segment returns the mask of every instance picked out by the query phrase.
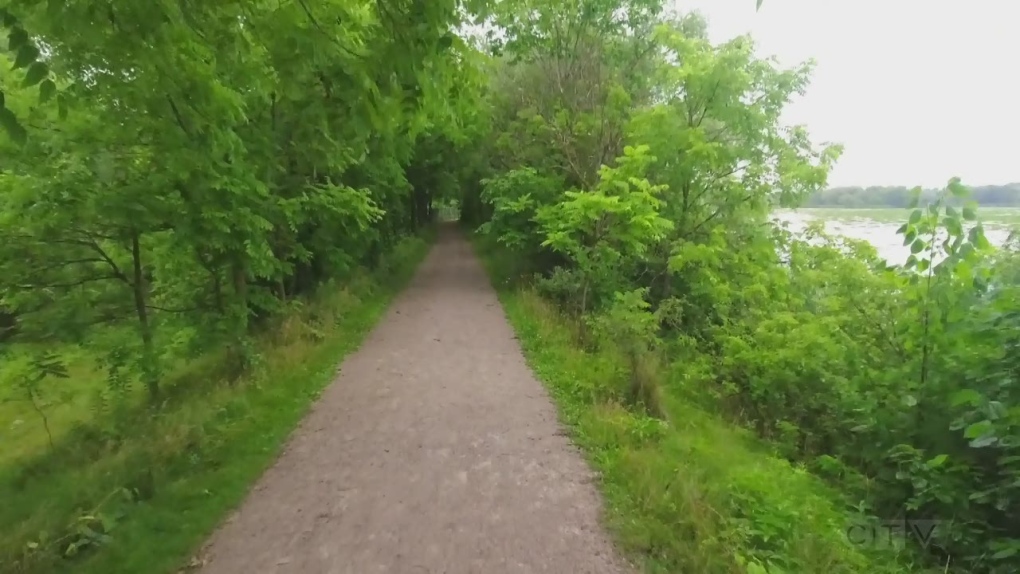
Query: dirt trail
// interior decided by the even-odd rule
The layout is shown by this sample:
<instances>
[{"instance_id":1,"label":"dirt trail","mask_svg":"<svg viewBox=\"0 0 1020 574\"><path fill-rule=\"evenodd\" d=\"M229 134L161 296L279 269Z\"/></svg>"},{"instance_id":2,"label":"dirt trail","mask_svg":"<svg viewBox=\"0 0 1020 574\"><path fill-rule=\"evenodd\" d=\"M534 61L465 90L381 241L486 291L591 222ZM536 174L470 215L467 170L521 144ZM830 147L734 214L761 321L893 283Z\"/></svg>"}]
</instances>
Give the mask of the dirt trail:
<instances>
[{"instance_id":1,"label":"dirt trail","mask_svg":"<svg viewBox=\"0 0 1020 574\"><path fill-rule=\"evenodd\" d=\"M528 369L494 292L469 244L454 229L445 229L408 289L398 298L358 352L346 358L338 376L292 436L283 454L258 482L240 509L215 533L204 551L204 574L370 574L629 573L599 525L600 504L590 470L562 432L547 394Z\"/></svg>"}]
</instances>

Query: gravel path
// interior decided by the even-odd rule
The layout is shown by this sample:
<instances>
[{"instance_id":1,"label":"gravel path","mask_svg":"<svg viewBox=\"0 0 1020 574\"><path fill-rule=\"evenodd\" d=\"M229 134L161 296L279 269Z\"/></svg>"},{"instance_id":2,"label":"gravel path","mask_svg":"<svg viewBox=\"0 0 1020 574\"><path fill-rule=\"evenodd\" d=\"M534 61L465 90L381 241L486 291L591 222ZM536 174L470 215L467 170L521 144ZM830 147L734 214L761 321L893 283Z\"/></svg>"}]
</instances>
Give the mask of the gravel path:
<instances>
[{"instance_id":1,"label":"gravel path","mask_svg":"<svg viewBox=\"0 0 1020 574\"><path fill-rule=\"evenodd\" d=\"M292 436L283 454L256 484L241 508L216 531L203 553L205 574L373 574L625 573L631 570L617 555L599 523L601 509L591 471L561 431L548 396L527 367L518 344L484 272L468 243L454 229L445 229L409 287L396 301L359 350L346 359L337 377Z\"/></svg>"}]
</instances>

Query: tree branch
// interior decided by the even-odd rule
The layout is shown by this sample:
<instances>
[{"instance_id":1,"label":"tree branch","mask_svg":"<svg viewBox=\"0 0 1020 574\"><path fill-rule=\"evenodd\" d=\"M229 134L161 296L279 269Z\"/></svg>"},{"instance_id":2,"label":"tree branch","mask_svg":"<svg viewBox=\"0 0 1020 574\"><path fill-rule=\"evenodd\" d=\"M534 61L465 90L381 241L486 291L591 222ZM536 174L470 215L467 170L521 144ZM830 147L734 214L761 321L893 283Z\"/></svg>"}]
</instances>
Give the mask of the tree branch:
<instances>
[{"instance_id":1,"label":"tree branch","mask_svg":"<svg viewBox=\"0 0 1020 574\"><path fill-rule=\"evenodd\" d=\"M98 253L103 261L109 265L113 272L115 278L119 279L128 285L132 284L131 280L124 274L110 256L101 248L97 242L93 240L89 240L87 245Z\"/></svg>"}]
</instances>

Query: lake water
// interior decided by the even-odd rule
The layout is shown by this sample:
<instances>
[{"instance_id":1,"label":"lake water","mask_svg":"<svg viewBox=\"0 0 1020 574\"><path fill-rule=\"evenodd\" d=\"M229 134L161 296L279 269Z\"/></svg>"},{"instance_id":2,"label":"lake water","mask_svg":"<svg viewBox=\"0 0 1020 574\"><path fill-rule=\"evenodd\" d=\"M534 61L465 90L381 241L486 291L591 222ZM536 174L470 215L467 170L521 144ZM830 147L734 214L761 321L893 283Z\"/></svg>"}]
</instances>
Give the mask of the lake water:
<instances>
[{"instance_id":1,"label":"lake water","mask_svg":"<svg viewBox=\"0 0 1020 574\"><path fill-rule=\"evenodd\" d=\"M895 232L905 220L895 221L888 221L850 215L845 217L834 215L832 210L825 210L823 214L815 214L808 210L777 210L774 215L775 220L787 222L791 231L802 231L809 223L822 220L827 233L841 235L845 237L867 241L875 247L881 257L885 258L890 264L902 264L910 254L909 246L903 246L903 237ZM984 223L985 234L990 243L996 246L1002 246L1007 240L1010 233L1010 226L1004 224ZM904 217L909 213L904 211Z\"/></svg>"}]
</instances>

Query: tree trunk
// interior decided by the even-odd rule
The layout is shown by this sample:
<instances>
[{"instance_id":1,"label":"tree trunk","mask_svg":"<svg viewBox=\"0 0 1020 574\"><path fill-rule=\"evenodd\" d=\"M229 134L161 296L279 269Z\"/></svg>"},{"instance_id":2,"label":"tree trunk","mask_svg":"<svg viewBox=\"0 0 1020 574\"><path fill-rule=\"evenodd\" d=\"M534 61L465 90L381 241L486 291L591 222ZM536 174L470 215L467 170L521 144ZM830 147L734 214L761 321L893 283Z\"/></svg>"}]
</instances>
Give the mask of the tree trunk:
<instances>
[{"instance_id":1,"label":"tree trunk","mask_svg":"<svg viewBox=\"0 0 1020 574\"><path fill-rule=\"evenodd\" d=\"M159 376L158 359L156 355L151 325L147 305L147 287L143 271L143 265L141 256L140 237L139 232L134 232L131 237L132 259L132 289L136 315L143 346L142 367L144 383L148 391L150 400L154 403L159 399Z\"/></svg>"}]
</instances>

